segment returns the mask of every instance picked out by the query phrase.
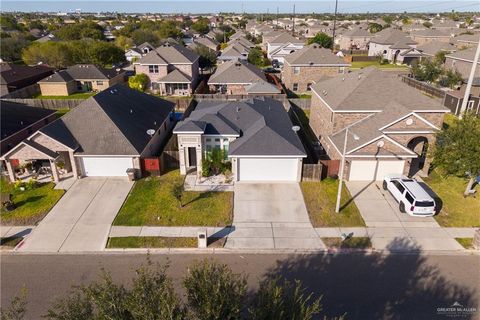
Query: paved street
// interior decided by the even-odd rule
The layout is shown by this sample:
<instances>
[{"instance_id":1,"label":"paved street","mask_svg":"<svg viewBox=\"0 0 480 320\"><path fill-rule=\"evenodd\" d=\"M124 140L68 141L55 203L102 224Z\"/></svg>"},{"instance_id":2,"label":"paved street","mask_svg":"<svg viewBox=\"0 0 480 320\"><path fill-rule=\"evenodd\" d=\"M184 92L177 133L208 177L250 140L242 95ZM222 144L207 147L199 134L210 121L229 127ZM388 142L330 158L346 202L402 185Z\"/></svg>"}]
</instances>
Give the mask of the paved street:
<instances>
[{"instance_id":1,"label":"paved street","mask_svg":"<svg viewBox=\"0 0 480 320\"><path fill-rule=\"evenodd\" d=\"M76 181L50 212L24 241L17 247L17 251L26 252L91 251L104 250L111 224L134 183L122 178L92 178L88 177Z\"/></svg>"},{"instance_id":2,"label":"paved street","mask_svg":"<svg viewBox=\"0 0 480 320\"><path fill-rule=\"evenodd\" d=\"M234 231L228 235L225 247L230 248L280 249L322 249L324 245L311 225L301 190L298 183L237 183L234 187Z\"/></svg>"},{"instance_id":3,"label":"paved street","mask_svg":"<svg viewBox=\"0 0 480 320\"><path fill-rule=\"evenodd\" d=\"M480 288L478 273L480 266L480 257L472 255L435 255L421 256L416 254L400 255L357 254L329 255L275 255L271 254L243 255L238 254L196 255L177 254L171 255L163 255L151 254L153 262L170 262L169 274L173 277L177 289L187 268L192 262L208 257L229 265L237 272L244 272L249 275L249 286L253 289L257 288L257 279L266 276L282 275L290 279L300 279L317 296L323 294L324 315L331 317L347 313L347 319L448 319L437 314L437 307L448 307L457 302L466 307L475 307L479 310ZM145 260L145 254L61 255L13 255L9 254L1 256L1 302L3 307L24 284L28 290L28 310L27 319L39 319L54 299L60 297L70 290L71 285L86 284L98 277L100 266L112 272L114 280L127 284L134 275L134 269ZM472 316L461 319L480 319L479 311Z\"/></svg>"}]
</instances>

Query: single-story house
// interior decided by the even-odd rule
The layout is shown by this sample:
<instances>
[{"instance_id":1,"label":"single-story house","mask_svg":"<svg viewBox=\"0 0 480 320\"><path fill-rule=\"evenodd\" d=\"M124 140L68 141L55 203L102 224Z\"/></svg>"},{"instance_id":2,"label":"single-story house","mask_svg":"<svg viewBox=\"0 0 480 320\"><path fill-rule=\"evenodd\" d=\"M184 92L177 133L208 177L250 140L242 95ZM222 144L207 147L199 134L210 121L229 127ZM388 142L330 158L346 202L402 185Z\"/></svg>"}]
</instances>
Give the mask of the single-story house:
<instances>
[{"instance_id":1,"label":"single-story house","mask_svg":"<svg viewBox=\"0 0 480 320\"><path fill-rule=\"evenodd\" d=\"M95 92L104 90L116 84L125 82L125 71L119 68L106 69L92 64L78 64L63 70L61 70L39 81L38 82L42 95L47 96L67 96L77 92Z\"/></svg>"},{"instance_id":2,"label":"single-story house","mask_svg":"<svg viewBox=\"0 0 480 320\"><path fill-rule=\"evenodd\" d=\"M444 62L445 67L454 70L456 70L462 74L463 79L468 79L473 63L476 50L476 47L471 47L464 50L459 50L455 52L449 54L445 56L445 64ZM479 61L476 68L474 77L480 78L480 61Z\"/></svg>"},{"instance_id":3,"label":"single-story house","mask_svg":"<svg viewBox=\"0 0 480 320\"><path fill-rule=\"evenodd\" d=\"M127 169L134 169L139 177L141 172L144 159L158 155L160 147L167 137L172 125L172 112L175 104L151 95L145 94L121 85L116 85L87 99L65 115L38 130L2 156L1 160L5 161L10 180L15 181L16 173L12 166L13 163L32 161L42 161L50 164L53 179L57 183L61 178L58 171L58 167L63 167L67 172L75 177L94 176L127 176Z\"/></svg>"},{"instance_id":4,"label":"single-story house","mask_svg":"<svg viewBox=\"0 0 480 320\"><path fill-rule=\"evenodd\" d=\"M260 69L246 61L241 60L235 61L231 60L219 65L208 81L209 90L212 92L226 94L247 94L255 92L256 94L260 93L259 90L263 90L265 94L275 94L280 93L280 90L274 85L268 82L264 72Z\"/></svg>"},{"instance_id":5,"label":"single-story house","mask_svg":"<svg viewBox=\"0 0 480 320\"><path fill-rule=\"evenodd\" d=\"M0 132L1 136L0 141L0 155L2 155L14 147L29 136L34 132L53 121L57 118L55 110L52 110L28 106L23 104L6 101L1 101L0 106L0 117L1 123Z\"/></svg>"},{"instance_id":6,"label":"single-story house","mask_svg":"<svg viewBox=\"0 0 480 320\"><path fill-rule=\"evenodd\" d=\"M310 116L310 125L331 160L341 160L345 144L345 136L348 132L345 156L346 162L344 178L351 181L363 181L382 180L386 174L403 174L411 176L416 174L427 175L431 160L428 156L428 147L435 144L435 134L441 129L445 113L450 112L438 100L429 97L405 83L395 74L370 67L358 71L352 72L322 81L312 86L312 98Z\"/></svg>"},{"instance_id":7,"label":"single-story house","mask_svg":"<svg viewBox=\"0 0 480 320\"><path fill-rule=\"evenodd\" d=\"M28 86L33 85L38 81L54 73L54 69L44 65L29 66L10 64L12 63L0 63L0 96L4 96L11 92Z\"/></svg>"},{"instance_id":8,"label":"single-story house","mask_svg":"<svg viewBox=\"0 0 480 320\"><path fill-rule=\"evenodd\" d=\"M249 182L297 182L301 180L302 162L307 155L297 134L292 128L292 123L282 102L269 98L263 98L244 101L227 102L211 101L201 101L188 118L178 123L173 131L178 137L180 165L180 172L184 175L191 170L195 170L198 176L202 174L202 160L212 150L216 148L224 150L226 154L226 160L231 162L234 181Z\"/></svg>"},{"instance_id":9,"label":"single-story house","mask_svg":"<svg viewBox=\"0 0 480 320\"><path fill-rule=\"evenodd\" d=\"M464 98L466 87L465 83L458 90L448 91L446 93L444 101L444 106L450 109L453 114L459 116L461 113L461 109ZM475 78L470 93L466 107L466 111L469 111L477 115L480 115L480 78Z\"/></svg>"},{"instance_id":10,"label":"single-story house","mask_svg":"<svg viewBox=\"0 0 480 320\"><path fill-rule=\"evenodd\" d=\"M431 42L441 42L448 43L452 40L453 35L450 34L441 30L435 29L426 29L424 30L420 30L411 32L410 35L413 41L417 42L419 45Z\"/></svg>"},{"instance_id":11,"label":"single-story house","mask_svg":"<svg viewBox=\"0 0 480 320\"><path fill-rule=\"evenodd\" d=\"M397 29L387 28L377 33L371 38L368 50L368 56L382 56L383 59L386 59L391 62L395 63L400 54L409 50L416 47L417 43L410 38L407 34Z\"/></svg>"}]
</instances>

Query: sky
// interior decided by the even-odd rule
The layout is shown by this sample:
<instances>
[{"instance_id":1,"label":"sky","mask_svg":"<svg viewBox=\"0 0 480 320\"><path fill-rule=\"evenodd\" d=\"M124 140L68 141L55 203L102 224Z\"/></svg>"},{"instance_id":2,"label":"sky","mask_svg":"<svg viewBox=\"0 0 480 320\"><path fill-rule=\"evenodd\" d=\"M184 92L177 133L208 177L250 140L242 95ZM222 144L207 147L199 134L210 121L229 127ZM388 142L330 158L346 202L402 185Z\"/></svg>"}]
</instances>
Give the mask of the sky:
<instances>
[{"instance_id":1,"label":"sky","mask_svg":"<svg viewBox=\"0 0 480 320\"><path fill-rule=\"evenodd\" d=\"M265 1L245 0L241 1L231 0L224 1L216 0L211 1L197 0L157 1L138 1L116 0L90 1L78 1L68 0L60 1L38 0L27 0L11 1L0 1L1 11L18 11L33 12L37 11L48 12L70 12L79 9L83 12L90 12L161 13L216 13L220 12L275 13L278 9L280 13L293 12L293 4L297 13L325 13L334 11L335 0L307 0L299 1L271 0ZM475 1L463 0L438 1L424 0L411 1L407 0L372 0L368 1L358 0L343 1L338 0L338 12L343 13L390 12L442 12L459 11L480 12L480 0Z\"/></svg>"}]
</instances>

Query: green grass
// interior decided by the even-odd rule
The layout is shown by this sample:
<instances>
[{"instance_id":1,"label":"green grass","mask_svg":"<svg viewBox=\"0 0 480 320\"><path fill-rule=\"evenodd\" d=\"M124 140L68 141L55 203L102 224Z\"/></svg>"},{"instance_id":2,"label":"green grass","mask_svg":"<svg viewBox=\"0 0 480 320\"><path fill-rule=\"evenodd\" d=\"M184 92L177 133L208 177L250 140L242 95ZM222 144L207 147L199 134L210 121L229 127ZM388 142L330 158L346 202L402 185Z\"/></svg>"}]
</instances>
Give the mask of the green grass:
<instances>
[{"instance_id":1,"label":"green grass","mask_svg":"<svg viewBox=\"0 0 480 320\"><path fill-rule=\"evenodd\" d=\"M455 238L456 241L466 249L474 249L473 242L473 238Z\"/></svg>"},{"instance_id":2,"label":"green grass","mask_svg":"<svg viewBox=\"0 0 480 320\"><path fill-rule=\"evenodd\" d=\"M310 218L311 222L314 227L346 227L365 226L363 219L350 194L347 188L343 185L342 198L339 214L335 212L335 208L338 185L338 180L329 178L319 182L302 182L301 187L306 205Z\"/></svg>"},{"instance_id":3,"label":"green grass","mask_svg":"<svg viewBox=\"0 0 480 320\"><path fill-rule=\"evenodd\" d=\"M56 110L55 114L57 117L58 118L62 117L64 115L70 111L70 109L59 109L57 110Z\"/></svg>"},{"instance_id":4,"label":"green grass","mask_svg":"<svg viewBox=\"0 0 480 320\"><path fill-rule=\"evenodd\" d=\"M374 66L380 69L408 69L408 67L407 66L392 64L381 64L377 61L376 60L374 61L355 61L351 63L351 69L358 69L367 67L372 66Z\"/></svg>"},{"instance_id":5,"label":"green grass","mask_svg":"<svg viewBox=\"0 0 480 320\"><path fill-rule=\"evenodd\" d=\"M463 197L463 193L466 188L468 182L467 179L451 176L443 177L434 170L430 173L429 177L424 179L431 189L435 192L442 202L442 207L441 211L435 218L440 225L444 227L480 227L480 197L478 196L475 198L471 196L466 198ZM480 192L480 187L477 186L477 192Z\"/></svg>"},{"instance_id":6,"label":"green grass","mask_svg":"<svg viewBox=\"0 0 480 320\"><path fill-rule=\"evenodd\" d=\"M96 94L95 92L87 92L85 93L74 93L70 95L66 96L51 96L37 95L32 97L32 98L37 99L56 99L61 100L80 99L86 99Z\"/></svg>"},{"instance_id":7,"label":"green grass","mask_svg":"<svg viewBox=\"0 0 480 320\"><path fill-rule=\"evenodd\" d=\"M444 117L443 126L445 128L447 128L453 125L456 120L458 119L455 115L447 113Z\"/></svg>"},{"instance_id":8,"label":"green grass","mask_svg":"<svg viewBox=\"0 0 480 320\"><path fill-rule=\"evenodd\" d=\"M1 193L12 193L14 202L17 208L9 212L2 208L1 211L1 224L8 225L33 225L39 222L50 210L64 194L64 190L53 190L54 183L45 183L32 190L21 191L19 190L14 190L13 186L14 185L1 178Z\"/></svg>"},{"instance_id":9,"label":"green grass","mask_svg":"<svg viewBox=\"0 0 480 320\"><path fill-rule=\"evenodd\" d=\"M321 238L325 245L329 248L352 249L364 249L371 248L372 244L370 238L366 237L355 237L349 238L343 241L340 237L331 237L327 238Z\"/></svg>"},{"instance_id":10,"label":"green grass","mask_svg":"<svg viewBox=\"0 0 480 320\"><path fill-rule=\"evenodd\" d=\"M292 111L297 115L298 119L299 120L302 127L302 129L305 134L307 138L310 142L314 142L318 140L315 134L311 128L309 124L310 110L304 110L300 108L296 107Z\"/></svg>"},{"instance_id":11,"label":"green grass","mask_svg":"<svg viewBox=\"0 0 480 320\"><path fill-rule=\"evenodd\" d=\"M120 210L114 222L114 225L124 225L139 226L143 225L178 226L223 226L231 224L232 220L233 204L233 192L197 192L185 191L182 198L183 206L181 209L177 200L172 194L173 187L176 183L183 182L183 178L176 169L160 177L150 177L137 181L131 193Z\"/></svg>"},{"instance_id":12,"label":"green grass","mask_svg":"<svg viewBox=\"0 0 480 320\"><path fill-rule=\"evenodd\" d=\"M4 238L1 238L0 241L0 248L13 248L17 246L23 239L23 237L8 237Z\"/></svg>"},{"instance_id":13,"label":"green grass","mask_svg":"<svg viewBox=\"0 0 480 320\"><path fill-rule=\"evenodd\" d=\"M197 248L197 238L193 237L117 237L108 239L107 248Z\"/></svg>"}]
</instances>

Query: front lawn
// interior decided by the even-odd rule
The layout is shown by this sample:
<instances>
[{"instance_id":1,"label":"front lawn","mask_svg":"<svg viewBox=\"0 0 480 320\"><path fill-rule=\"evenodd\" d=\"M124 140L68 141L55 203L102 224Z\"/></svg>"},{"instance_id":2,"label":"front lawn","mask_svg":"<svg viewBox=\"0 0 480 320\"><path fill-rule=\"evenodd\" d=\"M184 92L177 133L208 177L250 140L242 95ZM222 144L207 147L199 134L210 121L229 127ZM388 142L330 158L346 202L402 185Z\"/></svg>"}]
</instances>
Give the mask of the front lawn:
<instances>
[{"instance_id":1,"label":"front lawn","mask_svg":"<svg viewBox=\"0 0 480 320\"><path fill-rule=\"evenodd\" d=\"M197 248L197 238L193 237L117 237L109 238L107 245L107 248Z\"/></svg>"},{"instance_id":2,"label":"front lawn","mask_svg":"<svg viewBox=\"0 0 480 320\"><path fill-rule=\"evenodd\" d=\"M118 214L113 225L140 226L146 225L155 226L223 226L230 225L232 221L233 211L233 192L198 192L184 191L182 199L183 207L180 208L178 201L172 193L175 184L182 182L184 178L180 175L178 170L174 170L160 177L151 177L142 179L136 182L134 187Z\"/></svg>"},{"instance_id":3,"label":"front lawn","mask_svg":"<svg viewBox=\"0 0 480 320\"><path fill-rule=\"evenodd\" d=\"M66 96L51 96L37 95L31 98L38 99L55 99L62 100L81 99L86 99L96 94L95 92L87 92L85 93L74 93L70 95Z\"/></svg>"},{"instance_id":4,"label":"front lawn","mask_svg":"<svg viewBox=\"0 0 480 320\"><path fill-rule=\"evenodd\" d=\"M53 189L55 185L54 183L48 183L42 184L31 190L20 191L14 189L13 185L4 179L1 179L1 193L11 193L13 196L13 201L17 208L9 212L2 208L1 211L1 224L6 225L34 225L40 221L44 217L63 195L65 191Z\"/></svg>"},{"instance_id":5,"label":"front lawn","mask_svg":"<svg viewBox=\"0 0 480 320\"><path fill-rule=\"evenodd\" d=\"M367 249L373 247L370 238L366 237L361 237L349 238L344 240L338 237L330 237L328 238L322 238L322 240L328 248L347 249Z\"/></svg>"},{"instance_id":6,"label":"front lawn","mask_svg":"<svg viewBox=\"0 0 480 320\"><path fill-rule=\"evenodd\" d=\"M355 61L351 63L351 68L354 69L358 69L367 67L372 66L374 66L380 69L408 69L408 67L407 66L392 64L381 64L377 61L376 60L372 61Z\"/></svg>"},{"instance_id":7,"label":"front lawn","mask_svg":"<svg viewBox=\"0 0 480 320\"><path fill-rule=\"evenodd\" d=\"M335 213L335 208L338 185L338 180L329 178L319 182L302 182L301 187L306 205L310 218L311 222L314 227L347 227L366 226L348 190L344 184L342 192L342 200L339 213Z\"/></svg>"},{"instance_id":8,"label":"front lawn","mask_svg":"<svg viewBox=\"0 0 480 320\"><path fill-rule=\"evenodd\" d=\"M64 115L70 111L70 109L59 109L57 110L56 110L55 114L57 117L58 118L62 117Z\"/></svg>"},{"instance_id":9,"label":"front lawn","mask_svg":"<svg viewBox=\"0 0 480 320\"><path fill-rule=\"evenodd\" d=\"M480 197L478 194L476 198L471 196L466 198L463 197L463 193L468 183L467 179L451 176L443 177L435 171L432 171L428 178L423 179L437 195L440 199L441 203L441 212L434 217L440 225L444 227L480 227ZM477 193L480 193L480 187L476 186Z\"/></svg>"},{"instance_id":10,"label":"front lawn","mask_svg":"<svg viewBox=\"0 0 480 320\"><path fill-rule=\"evenodd\" d=\"M473 238L455 238L456 241L466 249L475 249L473 245Z\"/></svg>"}]
</instances>

